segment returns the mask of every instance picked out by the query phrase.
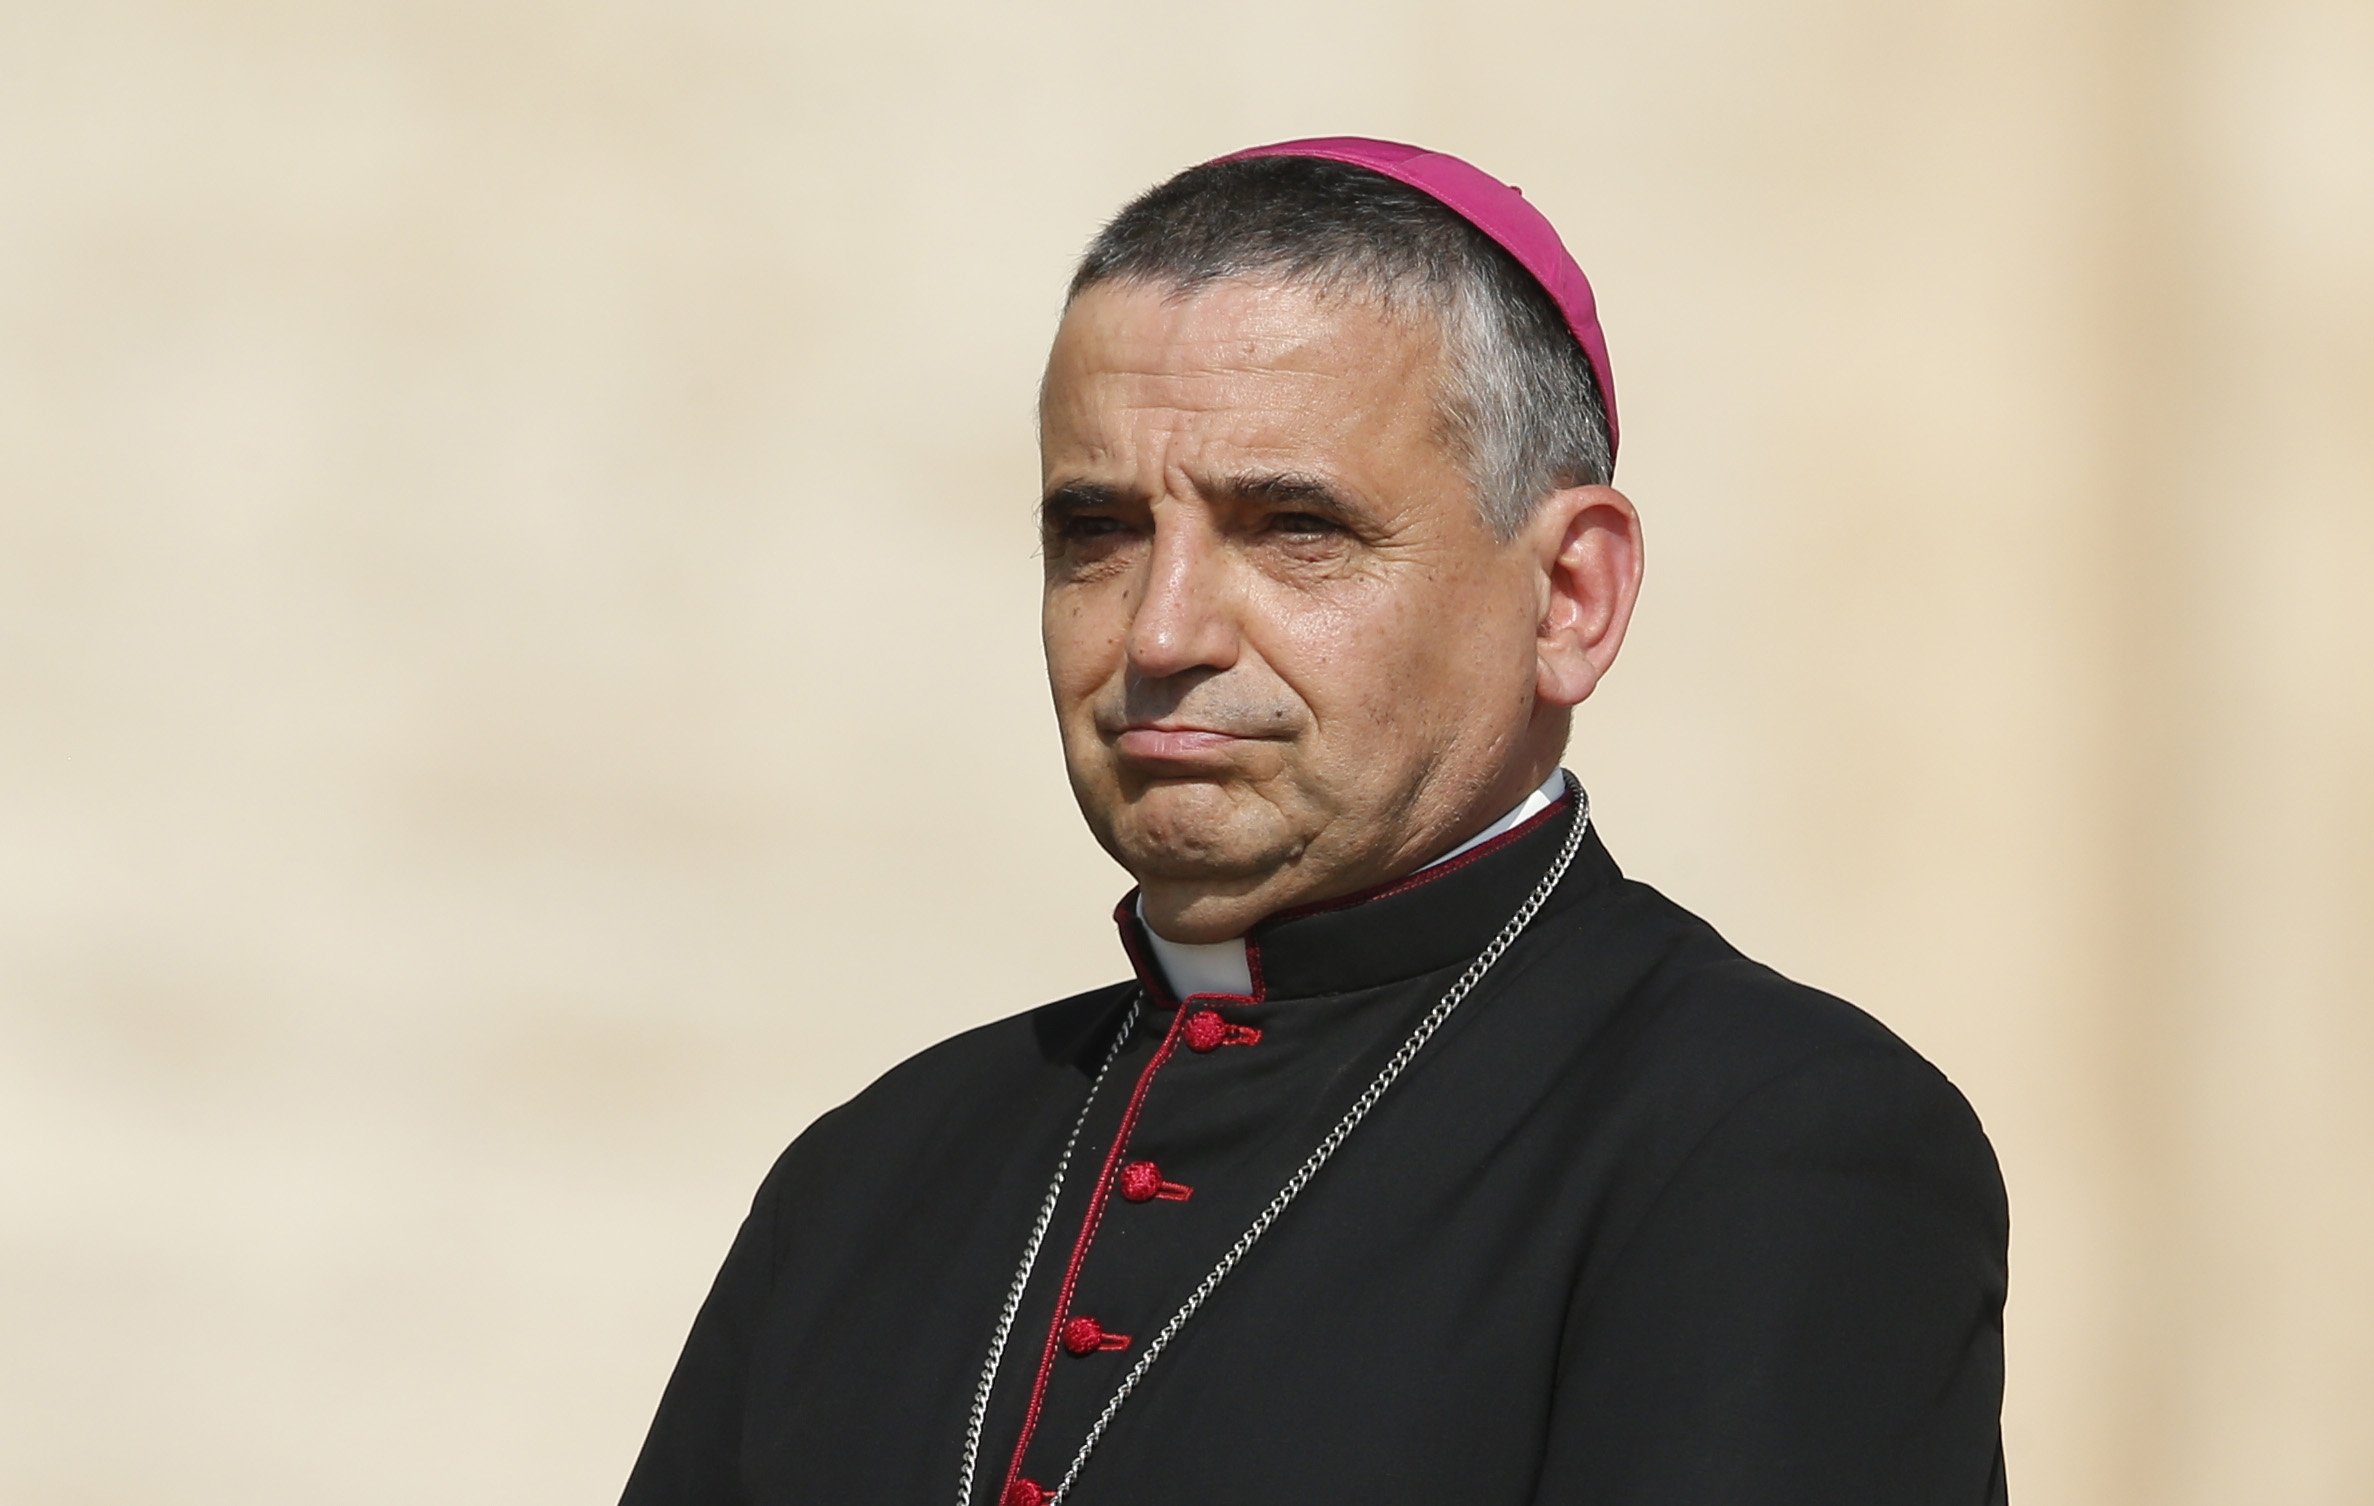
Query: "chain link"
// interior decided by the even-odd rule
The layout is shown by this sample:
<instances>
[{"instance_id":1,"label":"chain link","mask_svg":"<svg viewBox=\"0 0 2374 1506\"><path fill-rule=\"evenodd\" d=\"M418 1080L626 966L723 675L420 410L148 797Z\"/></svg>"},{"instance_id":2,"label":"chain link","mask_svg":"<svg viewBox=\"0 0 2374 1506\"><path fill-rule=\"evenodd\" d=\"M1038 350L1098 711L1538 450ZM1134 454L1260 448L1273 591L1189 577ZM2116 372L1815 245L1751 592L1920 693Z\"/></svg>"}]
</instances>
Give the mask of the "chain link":
<instances>
[{"instance_id":1,"label":"chain link","mask_svg":"<svg viewBox=\"0 0 2374 1506\"><path fill-rule=\"evenodd\" d=\"M990 1398L995 1378L1025 1295L1031 1273L1053 1219L1073 1152L1106 1076L1135 1031L1146 999L1142 988L1133 997L1121 1025L1094 1078L1057 1161L1054 1174L1027 1241L1015 1279L1006 1295L968 1418L959 1489L959 1506L970 1506Z\"/></svg>"}]
</instances>

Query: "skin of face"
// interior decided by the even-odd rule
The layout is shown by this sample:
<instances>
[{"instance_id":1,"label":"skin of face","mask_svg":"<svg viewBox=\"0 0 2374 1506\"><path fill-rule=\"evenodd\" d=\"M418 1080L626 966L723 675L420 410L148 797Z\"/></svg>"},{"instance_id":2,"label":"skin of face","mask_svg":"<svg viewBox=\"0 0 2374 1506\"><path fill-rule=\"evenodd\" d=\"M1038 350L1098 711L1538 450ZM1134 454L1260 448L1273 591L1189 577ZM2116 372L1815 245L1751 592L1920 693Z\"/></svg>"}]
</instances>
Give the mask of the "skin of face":
<instances>
[{"instance_id":1,"label":"skin of face","mask_svg":"<svg viewBox=\"0 0 2374 1506\"><path fill-rule=\"evenodd\" d=\"M1639 521L1623 495L1600 485L1552 492L1514 540L1499 540L1480 516L1468 478L1444 441L1437 392L1440 344L1431 319L1354 295L1233 279L1188 292L1117 281L1084 289L1061 320L1041 392L1043 643L1070 782L1094 836L1139 881L1147 923L1173 941L1222 941L1280 910L1347 894L1418 868L1501 815L1548 776L1564 750L1571 707L1590 694L1619 648L1640 580Z\"/></svg>"}]
</instances>

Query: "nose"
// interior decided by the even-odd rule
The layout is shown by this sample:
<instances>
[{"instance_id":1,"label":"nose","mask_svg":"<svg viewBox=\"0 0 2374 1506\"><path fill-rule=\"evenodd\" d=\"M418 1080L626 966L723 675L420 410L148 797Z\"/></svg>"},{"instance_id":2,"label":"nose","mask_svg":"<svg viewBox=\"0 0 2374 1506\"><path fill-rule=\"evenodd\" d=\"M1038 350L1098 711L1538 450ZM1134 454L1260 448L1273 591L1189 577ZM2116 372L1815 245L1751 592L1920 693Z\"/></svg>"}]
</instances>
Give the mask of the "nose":
<instances>
[{"instance_id":1,"label":"nose","mask_svg":"<svg viewBox=\"0 0 2374 1506\"><path fill-rule=\"evenodd\" d=\"M1224 546L1204 521L1166 509L1157 509L1141 598L1136 605L1126 643L1130 668L1143 678L1158 679L1200 669L1225 670L1235 663L1239 643Z\"/></svg>"}]
</instances>

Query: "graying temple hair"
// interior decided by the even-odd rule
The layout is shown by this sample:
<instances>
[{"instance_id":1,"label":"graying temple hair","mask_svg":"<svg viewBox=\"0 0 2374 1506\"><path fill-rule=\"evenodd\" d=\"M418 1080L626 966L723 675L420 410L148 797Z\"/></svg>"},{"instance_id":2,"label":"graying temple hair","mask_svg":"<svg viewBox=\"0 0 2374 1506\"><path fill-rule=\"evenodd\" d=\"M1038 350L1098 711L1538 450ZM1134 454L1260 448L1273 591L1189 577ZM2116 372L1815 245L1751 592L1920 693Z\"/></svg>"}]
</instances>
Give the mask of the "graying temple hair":
<instances>
[{"instance_id":1,"label":"graying temple hair","mask_svg":"<svg viewBox=\"0 0 2374 1506\"><path fill-rule=\"evenodd\" d=\"M1108 281L1135 282L1190 293L1215 282L1247 277L1375 298L1391 311L1421 310L1433 316L1445 347L1439 405L1446 439L1464 463L1483 517L1500 538L1514 538L1543 497L1560 487L1608 482L1613 461L1606 420L1590 364L1549 296L1512 256L1450 209L1420 191L1363 168L1319 159L1282 157L1211 163L1188 169L1124 206L1087 249L1071 281L1068 298Z\"/></svg>"}]
</instances>

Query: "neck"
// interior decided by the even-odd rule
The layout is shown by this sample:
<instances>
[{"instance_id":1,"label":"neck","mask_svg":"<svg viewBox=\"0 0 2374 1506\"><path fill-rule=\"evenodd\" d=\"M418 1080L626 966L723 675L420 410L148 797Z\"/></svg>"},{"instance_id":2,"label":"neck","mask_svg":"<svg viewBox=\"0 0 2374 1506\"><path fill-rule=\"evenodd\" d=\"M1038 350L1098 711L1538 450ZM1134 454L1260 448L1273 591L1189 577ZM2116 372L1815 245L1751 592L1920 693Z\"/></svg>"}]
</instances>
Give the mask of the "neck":
<instances>
[{"instance_id":1,"label":"neck","mask_svg":"<svg viewBox=\"0 0 2374 1506\"><path fill-rule=\"evenodd\" d=\"M1142 895L1137 904L1137 915L1160 968L1174 995L1181 998L1199 994L1244 995L1252 993L1251 967L1243 935L1215 942L1178 942L1163 937L1146 923ZM1556 801L1564 793L1566 774L1559 769L1505 812L1438 857L1410 871L1416 874L1450 861L1516 827Z\"/></svg>"}]
</instances>

